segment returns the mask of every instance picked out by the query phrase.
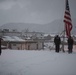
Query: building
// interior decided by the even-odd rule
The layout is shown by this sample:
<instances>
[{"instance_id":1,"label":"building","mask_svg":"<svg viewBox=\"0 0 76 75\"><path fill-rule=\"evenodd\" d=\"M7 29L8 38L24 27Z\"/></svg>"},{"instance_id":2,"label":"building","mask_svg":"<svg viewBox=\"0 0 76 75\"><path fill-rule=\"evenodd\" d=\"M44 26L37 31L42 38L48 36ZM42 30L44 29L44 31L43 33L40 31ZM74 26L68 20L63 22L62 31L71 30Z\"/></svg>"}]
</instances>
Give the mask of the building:
<instances>
[{"instance_id":1,"label":"building","mask_svg":"<svg viewBox=\"0 0 76 75\"><path fill-rule=\"evenodd\" d=\"M0 36L17 36L21 37L22 33L23 32L19 32L15 30L9 31L9 29L4 29L0 31Z\"/></svg>"},{"instance_id":2,"label":"building","mask_svg":"<svg viewBox=\"0 0 76 75\"><path fill-rule=\"evenodd\" d=\"M2 43L1 43L4 47L6 47L7 49L17 49L17 50L25 50L26 49L26 50L37 50L37 49L43 49L43 44L44 44L43 41L41 41L41 38L43 38L43 33L42 32L28 32L27 30L26 32L19 32L16 29L14 29L10 31L9 29L3 29L3 30L0 30L0 35L2 37L3 40L2 40ZM40 39L39 41L38 39ZM38 39L37 38L38 38ZM37 40L36 39L37 39Z\"/></svg>"},{"instance_id":3,"label":"building","mask_svg":"<svg viewBox=\"0 0 76 75\"><path fill-rule=\"evenodd\" d=\"M31 39L39 38L39 39L43 38L44 33L40 32L22 32L22 37L23 39L27 39L29 37Z\"/></svg>"},{"instance_id":4,"label":"building","mask_svg":"<svg viewBox=\"0 0 76 75\"><path fill-rule=\"evenodd\" d=\"M7 49L11 49L22 50L36 50L39 49L37 50L43 49L43 42L39 41L31 40L24 40L19 37L15 36L4 36L2 37L3 41L2 39L2 44L4 47L5 45Z\"/></svg>"}]
</instances>

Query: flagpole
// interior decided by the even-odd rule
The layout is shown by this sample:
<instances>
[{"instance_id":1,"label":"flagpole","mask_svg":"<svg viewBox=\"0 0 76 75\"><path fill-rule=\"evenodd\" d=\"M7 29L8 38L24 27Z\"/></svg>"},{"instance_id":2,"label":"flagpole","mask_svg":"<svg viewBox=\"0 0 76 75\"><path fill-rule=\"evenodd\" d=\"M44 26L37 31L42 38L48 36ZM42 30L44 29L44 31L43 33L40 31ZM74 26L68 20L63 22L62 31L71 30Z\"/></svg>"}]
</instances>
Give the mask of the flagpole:
<instances>
[{"instance_id":1,"label":"flagpole","mask_svg":"<svg viewBox=\"0 0 76 75\"><path fill-rule=\"evenodd\" d=\"M62 51L65 52L64 49L65 37L65 24L64 26L63 35L62 39L63 37L62 46ZM66 0L64 1L66 2ZM65 3L65 4L66 4L67 3ZM64 22L64 21L63 20L63 22Z\"/></svg>"},{"instance_id":2,"label":"flagpole","mask_svg":"<svg viewBox=\"0 0 76 75\"><path fill-rule=\"evenodd\" d=\"M64 52L66 51L64 50L64 44L65 44L65 31L67 31L65 30L65 23L64 23L64 31L63 32L62 50ZM67 0L65 0L65 9L66 9L66 3L67 3ZM64 22L64 21L63 21Z\"/></svg>"},{"instance_id":3,"label":"flagpole","mask_svg":"<svg viewBox=\"0 0 76 75\"><path fill-rule=\"evenodd\" d=\"M63 36L62 47L62 51L65 52L64 48L65 40L65 28L64 26Z\"/></svg>"}]
</instances>

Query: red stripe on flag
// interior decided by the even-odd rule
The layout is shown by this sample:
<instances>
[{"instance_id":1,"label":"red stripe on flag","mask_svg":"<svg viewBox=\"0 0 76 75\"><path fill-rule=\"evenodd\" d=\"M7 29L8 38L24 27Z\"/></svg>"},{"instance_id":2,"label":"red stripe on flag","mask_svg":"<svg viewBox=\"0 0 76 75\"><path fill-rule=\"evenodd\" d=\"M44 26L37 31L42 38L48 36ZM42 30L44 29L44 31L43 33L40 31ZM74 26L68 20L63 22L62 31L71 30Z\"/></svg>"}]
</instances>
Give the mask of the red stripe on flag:
<instances>
[{"instance_id":1,"label":"red stripe on flag","mask_svg":"<svg viewBox=\"0 0 76 75\"><path fill-rule=\"evenodd\" d=\"M72 23L68 21L64 20L65 23L69 23L67 24L72 26Z\"/></svg>"},{"instance_id":2,"label":"red stripe on flag","mask_svg":"<svg viewBox=\"0 0 76 75\"><path fill-rule=\"evenodd\" d=\"M65 15L66 14L70 16L71 16L69 12L65 11Z\"/></svg>"},{"instance_id":3,"label":"red stripe on flag","mask_svg":"<svg viewBox=\"0 0 76 75\"><path fill-rule=\"evenodd\" d=\"M65 15L64 18L71 21L71 18Z\"/></svg>"}]
</instances>

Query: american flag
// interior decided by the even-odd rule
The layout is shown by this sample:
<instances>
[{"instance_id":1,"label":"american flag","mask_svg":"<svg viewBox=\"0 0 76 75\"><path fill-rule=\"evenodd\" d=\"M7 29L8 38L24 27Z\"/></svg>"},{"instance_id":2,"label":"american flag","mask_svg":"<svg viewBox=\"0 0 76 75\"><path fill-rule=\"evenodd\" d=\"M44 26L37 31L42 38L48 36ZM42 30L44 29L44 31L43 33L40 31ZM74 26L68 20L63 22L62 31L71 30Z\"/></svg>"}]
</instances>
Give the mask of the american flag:
<instances>
[{"instance_id":1,"label":"american flag","mask_svg":"<svg viewBox=\"0 0 76 75\"><path fill-rule=\"evenodd\" d=\"M68 0L66 0L66 5L64 17L65 28L67 37L69 37L71 34L72 26L72 22L71 18L69 5Z\"/></svg>"}]
</instances>

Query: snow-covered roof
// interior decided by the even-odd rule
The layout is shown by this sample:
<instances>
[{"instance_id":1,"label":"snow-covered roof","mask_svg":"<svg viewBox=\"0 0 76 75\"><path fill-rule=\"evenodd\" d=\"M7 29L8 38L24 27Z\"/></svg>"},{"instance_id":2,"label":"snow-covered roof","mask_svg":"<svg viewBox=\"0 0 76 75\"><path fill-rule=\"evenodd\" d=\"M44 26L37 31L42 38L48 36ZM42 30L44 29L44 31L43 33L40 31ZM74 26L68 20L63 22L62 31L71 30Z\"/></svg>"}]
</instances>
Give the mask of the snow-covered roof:
<instances>
[{"instance_id":1,"label":"snow-covered roof","mask_svg":"<svg viewBox=\"0 0 76 75\"><path fill-rule=\"evenodd\" d=\"M5 41L16 41L14 39L9 36L3 36L2 40L3 39Z\"/></svg>"},{"instance_id":2,"label":"snow-covered roof","mask_svg":"<svg viewBox=\"0 0 76 75\"><path fill-rule=\"evenodd\" d=\"M5 41L26 41L16 36L3 36L2 40L3 39Z\"/></svg>"},{"instance_id":3,"label":"snow-covered roof","mask_svg":"<svg viewBox=\"0 0 76 75\"><path fill-rule=\"evenodd\" d=\"M50 34L44 34L45 37L49 35Z\"/></svg>"},{"instance_id":4,"label":"snow-covered roof","mask_svg":"<svg viewBox=\"0 0 76 75\"><path fill-rule=\"evenodd\" d=\"M49 35L53 37L56 35L54 34L44 34L44 36L48 36Z\"/></svg>"},{"instance_id":5,"label":"snow-covered roof","mask_svg":"<svg viewBox=\"0 0 76 75\"><path fill-rule=\"evenodd\" d=\"M16 36L13 36L11 37L17 41L26 41Z\"/></svg>"}]
</instances>

